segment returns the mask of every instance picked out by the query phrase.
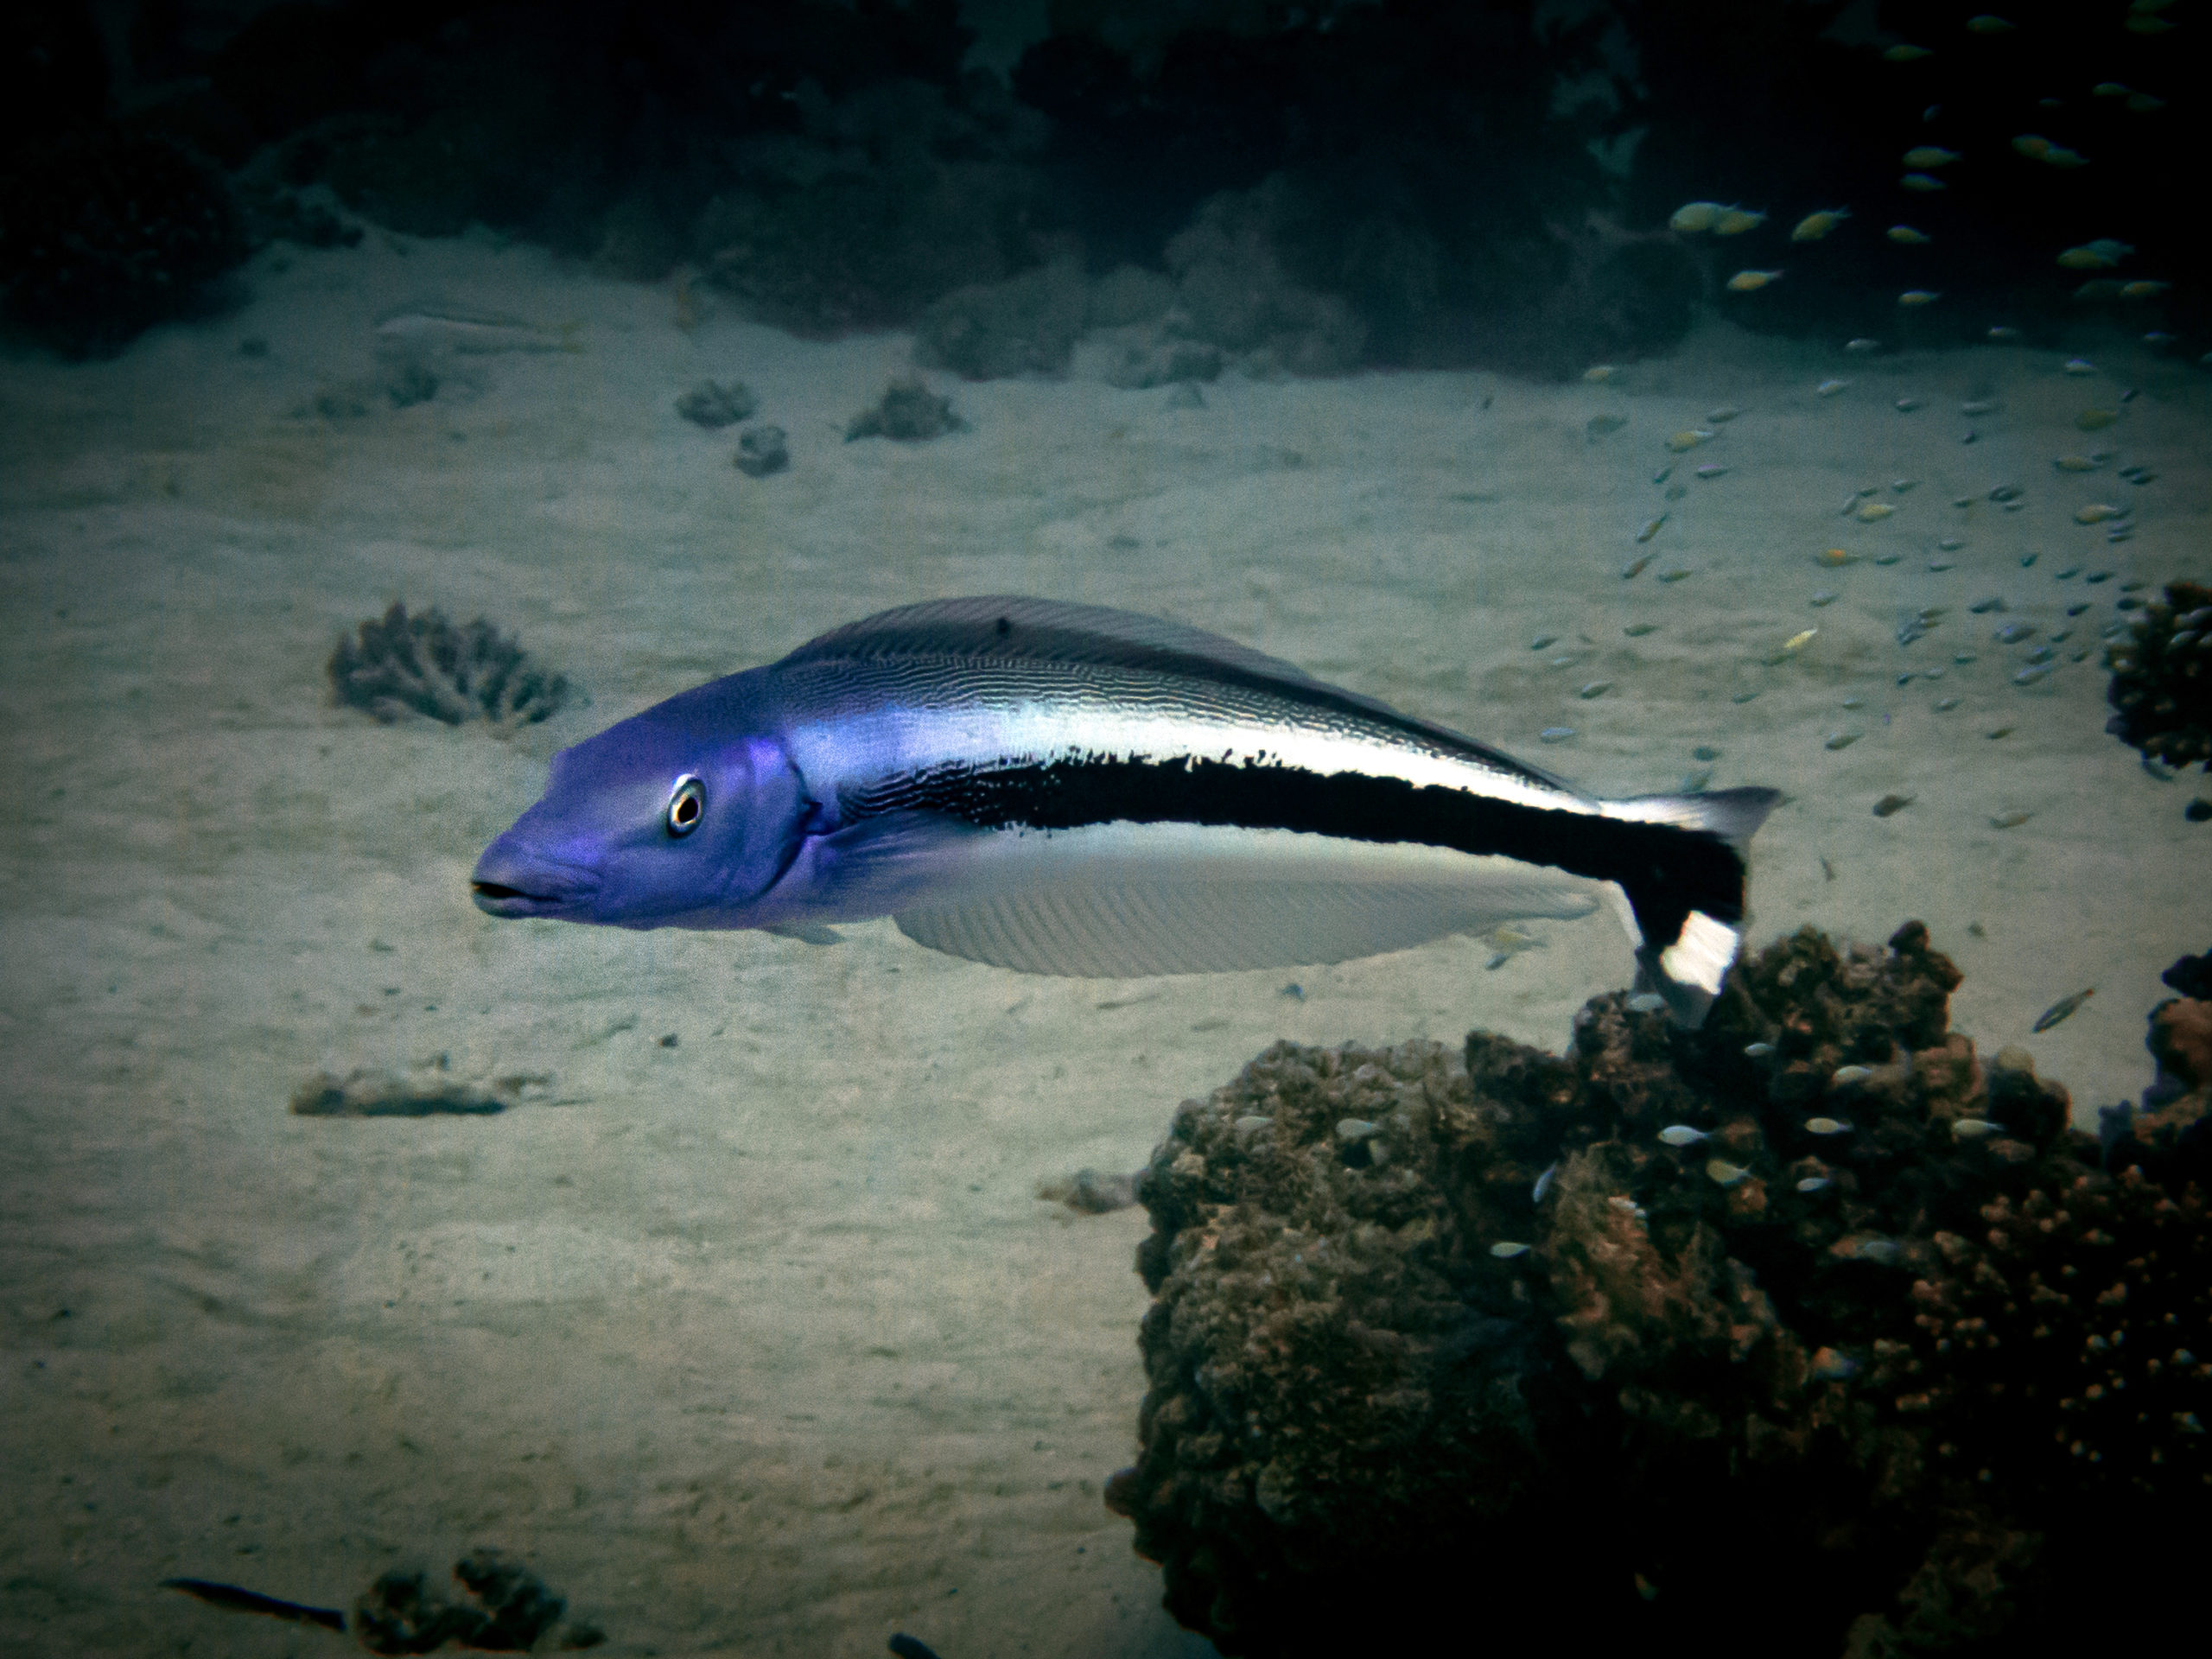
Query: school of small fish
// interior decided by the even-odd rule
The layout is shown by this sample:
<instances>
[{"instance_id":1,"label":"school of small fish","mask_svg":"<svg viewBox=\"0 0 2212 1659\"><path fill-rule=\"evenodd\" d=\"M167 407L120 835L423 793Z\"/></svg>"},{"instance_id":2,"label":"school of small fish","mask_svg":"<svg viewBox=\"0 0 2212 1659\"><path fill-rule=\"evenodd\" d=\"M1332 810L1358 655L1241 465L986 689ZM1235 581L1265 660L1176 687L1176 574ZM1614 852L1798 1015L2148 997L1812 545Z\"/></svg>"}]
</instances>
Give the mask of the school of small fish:
<instances>
[{"instance_id":1,"label":"school of small fish","mask_svg":"<svg viewBox=\"0 0 2212 1659\"><path fill-rule=\"evenodd\" d=\"M1894 303L1902 340L1891 345L1867 334L1840 340L1840 348L1878 373L1883 354L1912 351L1929 324L1971 303L1965 292L1948 300L1941 275L1955 201L1971 215L1976 194L2082 188L2037 175L2037 168L2094 180L2099 127L2084 125L2077 143L2068 112L2102 104L2139 117L2156 114L2167 100L2120 80L2084 78L2079 101L2039 87L2019 100L2044 113L2005 126L1977 141L1937 104L1926 104L1912 137L1887 152L1896 196L1885 201L1771 200L1751 206L1721 196L1684 202L1668 219L1670 231L1685 238L1741 238L1726 254L1713 242L1709 280L1728 306L1787 306L1807 298L1834 250L1878 238L1901 251L1885 256L1907 280L1883 296ZM2034 541L2004 535L1999 515L2029 513L2040 524L2067 521L2115 549L2136 535L2138 495L2158 474L2140 464L2117 467L2119 449L2058 454L2050 463L2057 477L2096 473L2115 482L2092 495L2052 499L2005 477L1952 499L1949 518L1929 523L1941 505L1910 495L1921 479L1906 475L1858 490L1840 508L1847 529L1861 525L1883 538L1858 545L1810 550L1810 561L1826 569L1897 567L1923 550L1919 561L1931 575L1980 566L2008 539L2016 550L2003 561L2024 573L2044 562L2036 581L2080 582L2089 591L2072 604L2044 589L2023 594L2016 574L2009 600L2044 615L1999 620L1980 650L1954 636L1949 652L1922 645L1953 607L1944 605L1901 605L1891 613L1897 647L1910 653L1894 671L1894 685L1941 690L1923 706L1937 716L1961 709L1974 689L1975 665L1993 646L2009 654L2007 695L2046 691L2068 665L2091 662L2098 642L2077 638L2074 621L2116 593L2113 619L2101 628L2104 644L2124 637L2132 619L2154 595L2137 596L2150 582L2113 569L2090 569L2087 556L2047 558ZM2098 225L2094 195L2069 196L2049 219L2074 236L2052 236L2042 278L2053 298L2117 306L2159 301L2174 285L2154 268L2159 251L2146 236L2142 251L2108 215ZM2120 372L2089 357L2053 355L2045 372L2113 391L2085 401L2071 416L2078 431L2101 434L2121 427L2135 391L2113 383ZM1991 12L1950 22L1967 41L1878 41L1872 52L1887 65L1912 66L1939 54L1990 51L1974 43L2044 26L2039 16L2019 22ZM2004 401L1978 385L1955 404L1963 423L1950 434L1971 455L2018 448ZM1635 539L1647 544L1668 524L1669 545L1700 547L1707 542L1686 501L1690 493L1669 465L1652 476L1669 506L1647 518ZM1751 663L1769 671L1813 661L1820 629L1807 627L1751 655ZM1675 456L1715 443L1740 410L1731 406L1674 431L1663 442ZM2127 32L2153 36L2173 26L2164 0L2136 0L2124 19ZM1971 325L1986 345L2029 350L2031 331L2008 321L1974 320ZM1873 817L1891 820L1933 791L1870 790ZM2035 816L2031 808L1999 802L1983 807L1980 820L1996 830L2017 828ZM1875 733L1868 716L1822 735L1827 752L1852 750ZM1852 692L1840 699L1847 710L1877 710L1885 734L1897 716L1896 700ZM1757 472L1740 453L1694 469L1701 483ZM2044 1033L2076 1013L2094 992L2082 991L2053 1004L2033 1025ZM1831 374L1804 382L1815 400L1853 398L1852 378ZM1891 400L1899 415L1931 422L1929 391L1910 387ZM1707 1132L1678 1122L1657 1132L1662 1144L1684 1149L1705 1142ZM1812 609L1875 596L1864 588L1814 590L1804 601ZM1730 702L1748 703L1777 681L1740 671ZM1871 1081L1868 1067L1847 1064L1831 1073L1829 1089L1848 1091ZM1958 1120L1952 1132L1961 1141L2002 1135L2002 1126L1976 1118ZM1842 1117L1815 1116L1805 1127L1815 1135L1848 1135L1853 1126ZM2142 345L2158 353L2179 344L2177 334L2153 327L2141 333ZM1706 1173L1724 1185L1744 1177L1736 1165L1714 1158ZM1996 741L2020 729L2017 721L1984 720L1980 735ZM1962 607L1978 614L2006 610L2008 596L1995 594ZM1839 672L1853 651L1847 624L1840 654L1820 665L1823 673ZM1683 778L1686 791L1706 788L1714 770L1703 764ZM1895 1245L1870 1240L1860 1255L1878 1262ZM1929 824L1944 808L1923 806L1907 823ZM1655 632L1659 624L1641 620L1624 629L1631 639ZM1621 574L1633 578L1649 564L1649 555L1637 556ZM1800 1183L1802 1192L1821 1191L1827 1180L1816 1175ZM1585 699L1614 683L1599 680L1581 686ZM1926 477L1957 471L1930 458ZM1623 371L1605 365L1586 378L1611 378ZM1770 1046L1752 1043L1745 1053L1764 1059ZM1876 70L1904 79L1928 71ZM1662 571L1661 581L1679 580L1687 570ZM1821 865L1833 880L1835 867L1824 857ZM2100 596L2096 584L2119 582ZM1561 727L1558 741L1576 735ZM1778 288L1794 299L1772 299Z\"/></svg>"}]
</instances>

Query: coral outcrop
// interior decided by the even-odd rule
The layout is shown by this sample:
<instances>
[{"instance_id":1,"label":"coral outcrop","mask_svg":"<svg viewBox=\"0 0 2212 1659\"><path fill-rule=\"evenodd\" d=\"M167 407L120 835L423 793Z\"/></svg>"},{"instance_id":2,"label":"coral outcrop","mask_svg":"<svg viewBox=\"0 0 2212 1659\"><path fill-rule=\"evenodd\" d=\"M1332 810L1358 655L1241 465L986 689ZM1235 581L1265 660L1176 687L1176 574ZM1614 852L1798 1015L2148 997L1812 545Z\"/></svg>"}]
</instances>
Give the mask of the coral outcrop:
<instances>
[{"instance_id":1,"label":"coral outcrop","mask_svg":"<svg viewBox=\"0 0 2212 1659\"><path fill-rule=\"evenodd\" d=\"M1616 993L1586 1007L1564 1057L1477 1032L1459 1053L1427 1042L1377 1050L1273 1047L1207 1101L1185 1103L1137 1188L1154 1225L1137 1259L1148 1289L1140 1460L1108 1492L1165 1575L1169 1608L1230 1655L1366 1650L1398 1632L1454 1627L1584 1649L1776 1655L1959 1654L2026 1639L2116 1639L2183 1610L2187 1563L2212 1516L2212 1236L2201 1190L2103 1163L2095 1140L2069 1128L2069 1097L2014 1050L1985 1059L1946 1020L1957 972L1912 923L1878 951L1804 931L1741 963L1702 1030L1685 1033Z\"/></svg>"},{"instance_id":2,"label":"coral outcrop","mask_svg":"<svg viewBox=\"0 0 2212 1659\"><path fill-rule=\"evenodd\" d=\"M327 667L335 696L340 703L364 709L387 724L419 714L453 726L480 719L505 731L546 720L566 703L570 689L565 677L536 662L519 645L480 617L463 626L454 626L435 607L410 616L403 602L395 601L383 618L363 621L356 637L341 637Z\"/></svg>"},{"instance_id":3,"label":"coral outcrop","mask_svg":"<svg viewBox=\"0 0 2212 1659\"><path fill-rule=\"evenodd\" d=\"M2152 760L2179 768L2196 762L2212 772L2212 587L2186 581L2169 584L2163 600L2152 601L2131 626L2131 637L2107 648L2107 665L2113 671L2107 698L2115 710L2106 728Z\"/></svg>"},{"instance_id":4,"label":"coral outcrop","mask_svg":"<svg viewBox=\"0 0 2212 1659\"><path fill-rule=\"evenodd\" d=\"M0 291L10 322L32 337L69 356L113 353L154 322L191 313L209 299L208 284L245 258L248 247L244 217L220 171L199 154L168 137L113 127L86 127L10 155L0 172Z\"/></svg>"}]
</instances>

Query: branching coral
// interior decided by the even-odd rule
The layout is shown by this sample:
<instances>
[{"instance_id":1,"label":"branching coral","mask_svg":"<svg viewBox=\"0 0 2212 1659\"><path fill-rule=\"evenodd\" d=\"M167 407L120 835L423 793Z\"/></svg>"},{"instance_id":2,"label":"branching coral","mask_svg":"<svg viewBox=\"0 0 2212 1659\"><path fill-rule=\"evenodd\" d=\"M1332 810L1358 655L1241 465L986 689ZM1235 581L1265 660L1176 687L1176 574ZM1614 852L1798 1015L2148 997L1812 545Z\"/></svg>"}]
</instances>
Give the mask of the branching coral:
<instances>
[{"instance_id":1,"label":"branching coral","mask_svg":"<svg viewBox=\"0 0 2212 1659\"><path fill-rule=\"evenodd\" d=\"M2088 1630L2101 1605L2051 1563L2111 1548L2125 1511L2130 1547L2162 1560L2212 1515L2202 1421L2211 1410L2212 1247L2202 1193L2101 1166L2095 1142L2068 1128L2068 1096L2011 1050L1986 1063L1946 1022L1957 973L1913 924L1882 950L1837 948L1809 929L1741 964L1702 1031L1688 1033L1611 995L1586 1007L1563 1058L1476 1033L1460 1058L1430 1043L1378 1051L1273 1048L1208 1101L1186 1103L1138 1186L1155 1224L1138 1257L1148 1288L1140 1459L1109 1491L1166 1576L1169 1607L1227 1653L1309 1653L1450 1618L1464 1608L1569 1610L1580 1640L1720 1654L1961 1653L2025 1628Z\"/></svg>"},{"instance_id":2,"label":"branching coral","mask_svg":"<svg viewBox=\"0 0 2212 1659\"><path fill-rule=\"evenodd\" d=\"M365 709L385 723L419 713L453 726L480 719L506 730L545 720L564 705L570 690L564 676L550 671L482 618L458 628L434 607L410 617L403 603L395 601L383 618L361 622L356 637L341 637L327 665L334 693L340 702Z\"/></svg>"}]
</instances>

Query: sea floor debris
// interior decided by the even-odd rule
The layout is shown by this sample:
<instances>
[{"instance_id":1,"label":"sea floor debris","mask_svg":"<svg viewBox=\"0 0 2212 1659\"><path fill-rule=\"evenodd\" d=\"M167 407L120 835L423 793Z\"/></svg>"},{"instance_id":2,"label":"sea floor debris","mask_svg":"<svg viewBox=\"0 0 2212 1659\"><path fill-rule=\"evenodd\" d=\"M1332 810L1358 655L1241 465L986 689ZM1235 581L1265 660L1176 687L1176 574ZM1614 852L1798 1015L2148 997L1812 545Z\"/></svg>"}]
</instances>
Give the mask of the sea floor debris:
<instances>
[{"instance_id":1,"label":"sea floor debris","mask_svg":"<svg viewBox=\"0 0 2212 1659\"><path fill-rule=\"evenodd\" d=\"M2188 1569L2212 1516L2212 1216L2200 1186L2160 1180L2158 1160L2110 1160L2021 1050L1983 1057L1947 1020L1958 972L1914 922L1878 950L1803 931L1740 963L1701 1031L1681 1031L1620 992L1589 1002L1562 1057L1478 1031L1459 1052L1431 1042L1324 1050L1277 1044L1207 1100L1185 1102L1138 1185L1154 1225L1137 1261L1149 1291L1139 1461L1109 1486L1143 1554L1163 1566L1168 1609L1229 1655L1355 1650L1484 1608L1528 1609L1531 1632L1571 1621L1577 1650L1818 1656L1986 1652L2034 1630L2046 1649L2153 1631L2186 1613Z\"/></svg>"}]
</instances>

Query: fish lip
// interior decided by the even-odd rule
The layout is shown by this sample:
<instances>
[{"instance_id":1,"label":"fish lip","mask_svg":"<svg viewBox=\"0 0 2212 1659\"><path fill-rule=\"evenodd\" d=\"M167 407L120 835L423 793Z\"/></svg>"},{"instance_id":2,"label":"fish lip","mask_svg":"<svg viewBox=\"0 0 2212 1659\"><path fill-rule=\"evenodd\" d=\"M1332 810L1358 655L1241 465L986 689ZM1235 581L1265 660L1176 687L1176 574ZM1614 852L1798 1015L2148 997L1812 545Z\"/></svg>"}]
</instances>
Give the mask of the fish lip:
<instances>
[{"instance_id":1,"label":"fish lip","mask_svg":"<svg viewBox=\"0 0 2212 1659\"><path fill-rule=\"evenodd\" d=\"M575 909L599 892L601 881L595 872L549 861L493 860L486 859L480 861L470 878L471 900L486 914L504 918L558 916Z\"/></svg>"}]
</instances>

